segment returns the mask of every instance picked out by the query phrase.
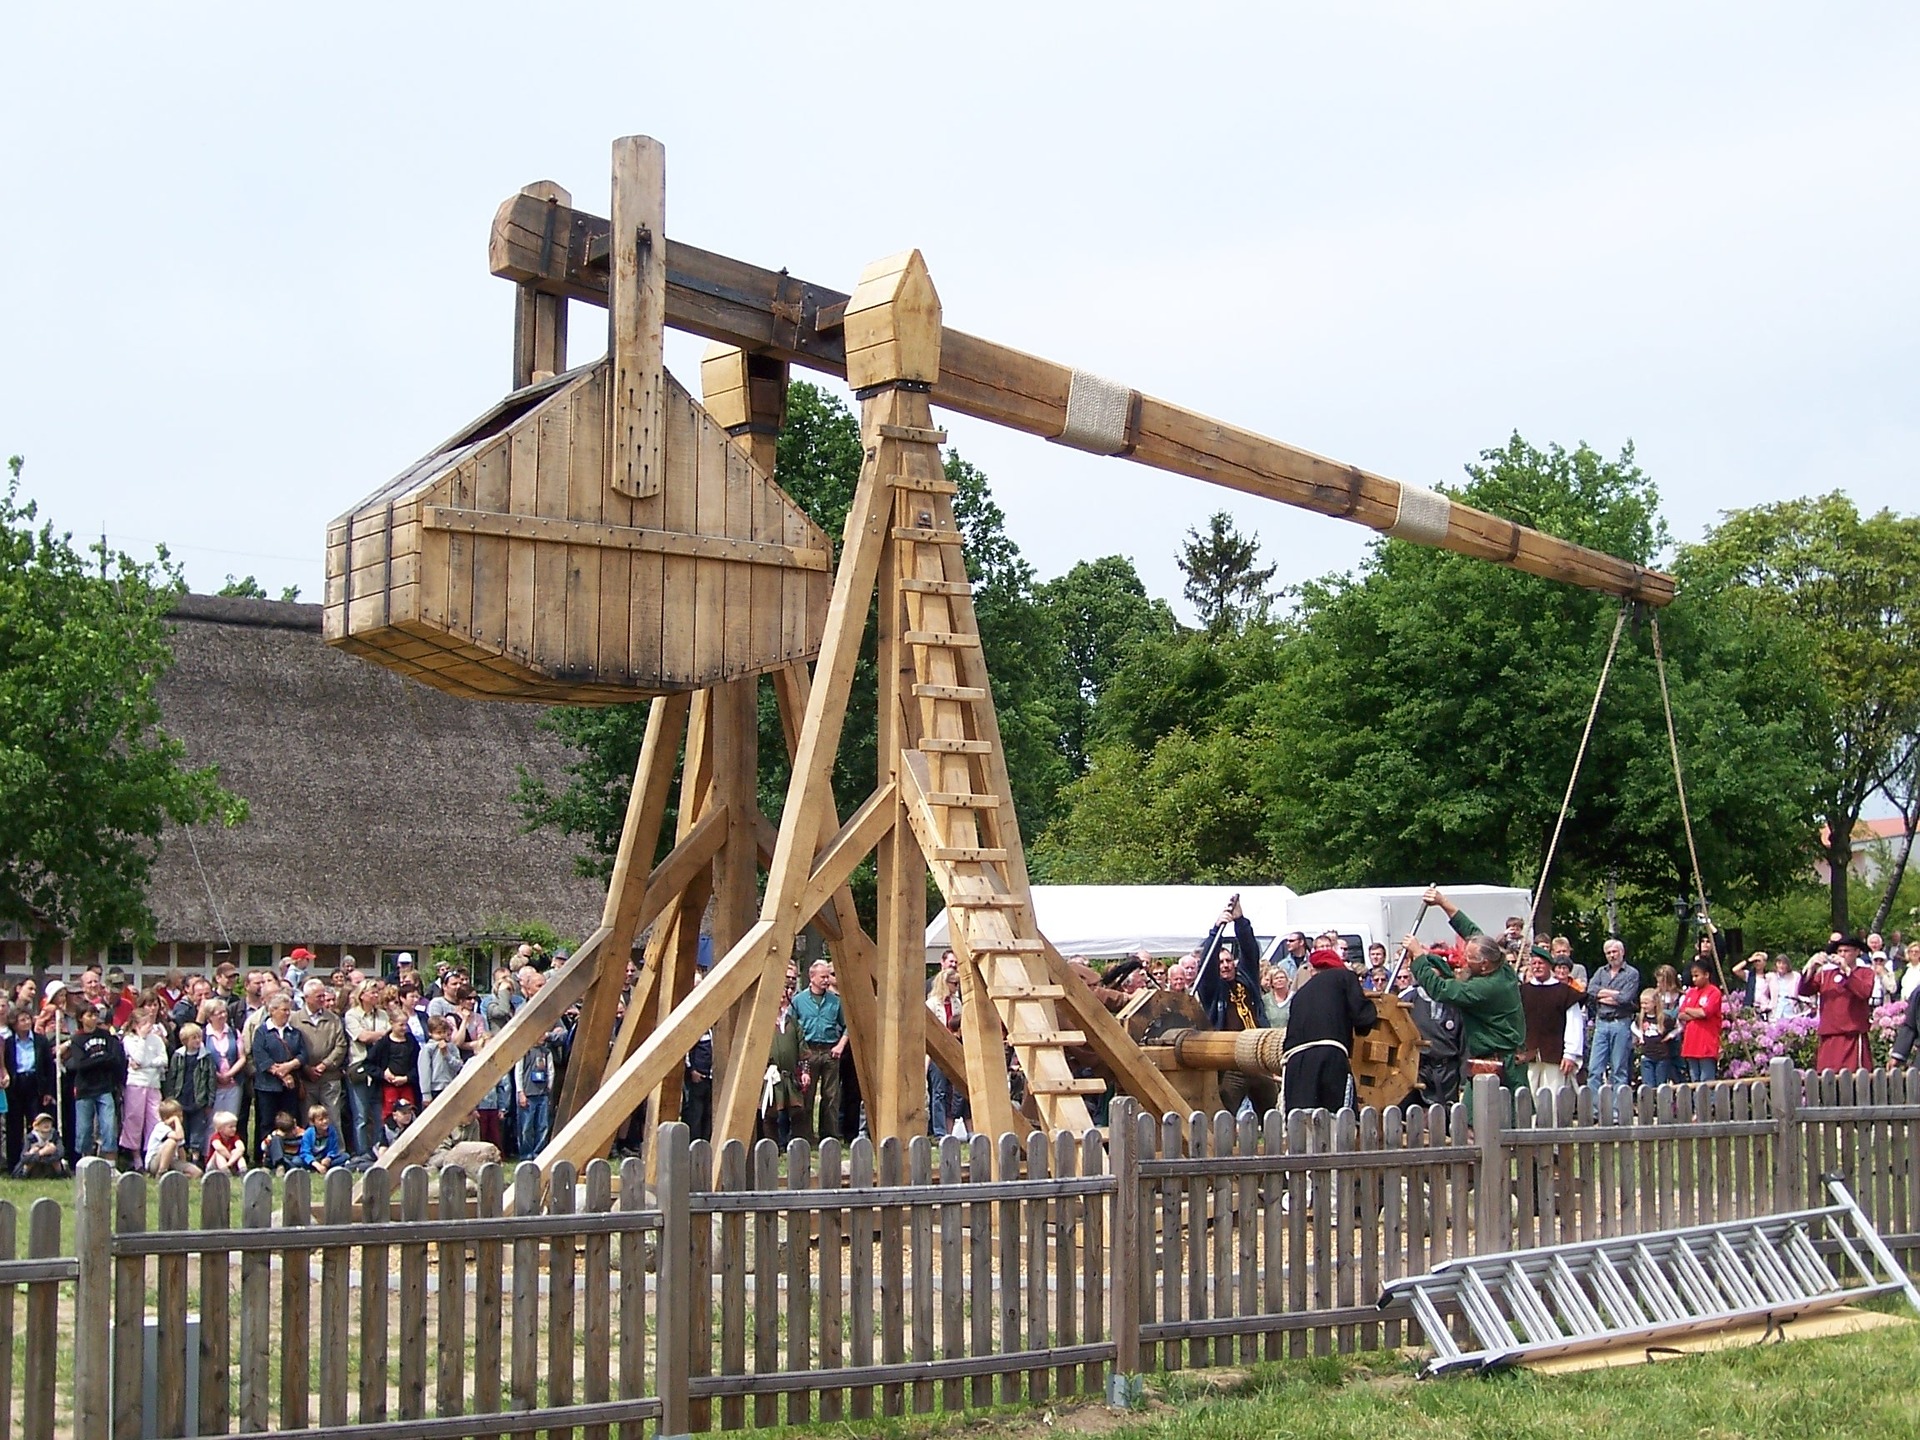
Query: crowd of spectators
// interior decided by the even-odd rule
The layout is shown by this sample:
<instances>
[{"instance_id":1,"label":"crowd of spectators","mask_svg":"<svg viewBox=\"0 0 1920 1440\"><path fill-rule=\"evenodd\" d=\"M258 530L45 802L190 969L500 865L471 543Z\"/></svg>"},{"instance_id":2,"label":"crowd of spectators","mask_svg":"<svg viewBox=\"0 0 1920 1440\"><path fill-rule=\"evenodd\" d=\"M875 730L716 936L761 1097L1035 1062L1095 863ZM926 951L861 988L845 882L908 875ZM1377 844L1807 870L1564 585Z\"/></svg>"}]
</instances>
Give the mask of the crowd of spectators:
<instances>
[{"instance_id":1,"label":"crowd of spectators","mask_svg":"<svg viewBox=\"0 0 1920 1440\"><path fill-rule=\"evenodd\" d=\"M21 981L0 1000L0 1091L6 1171L25 1177L62 1175L85 1154L151 1172L369 1166L547 981L548 959L525 945L484 990L452 964L425 975L404 953L390 975L367 974L352 961L320 974L303 948L272 968L219 967L136 990L119 970L85 969L73 983ZM1819 1069L1854 1069L1869 1064L1868 1018L1920 993L1920 945L1838 935L1805 962L1763 951L1729 964L1706 933L1687 968L1635 966L1619 938L1606 939L1590 972L1565 935L1532 944L1519 917L1487 936L1436 889L1428 897L1450 917L1452 944L1353 947L1338 933L1289 932L1265 959L1236 898L1200 943L1182 957L1139 954L1098 969L1078 956L1069 965L1116 1012L1146 989L1190 994L1201 1025L1224 1030L1271 1028L1284 1031L1285 1089L1269 1076L1222 1072L1221 1105L1232 1110L1331 1104L1348 1083L1353 1036L1373 1026L1378 996L1394 995L1407 1005L1424 1039L1415 1102L1451 1102L1477 1072L1533 1088L1704 1082L1722 1075L1722 1033L1741 1016L1817 1024ZM788 969L759 1094L759 1133L772 1139L852 1137L865 1127L847 1020L830 960ZM528 1047L462 1123L455 1138L479 1140L503 1157L536 1155L546 1144L572 1044L577 1008ZM698 1136L710 1134L716 1057L710 1032L684 1058L679 1112ZM971 1117L963 1088L931 1062L926 1069L930 1133L963 1133ZM930 979L925 1004L940 1025L959 1035L964 1001L956 957L948 950ZM1890 1064L1914 1063L1920 1006L1910 1004L1891 1046ZM1004 1055L1014 1103L1025 1100L1025 1077L1011 1048ZM643 1115L635 1112L616 1148L637 1147ZM1076 1070L1098 1075L1097 1061L1074 1054Z\"/></svg>"},{"instance_id":2,"label":"crowd of spectators","mask_svg":"<svg viewBox=\"0 0 1920 1440\"><path fill-rule=\"evenodd\" d=\"M422 974L411 954L400 954L391 975L368 974L348 956L340 968L320 973L303 947L269 969L221 964L207 974L172 972L143 992L116 969L86 968L73 982L21 980L0 1001L0 1108L5 1109L3 1167L22 1178L64 1175L82 1156L100 1156L146 1172L349 1167L368 1166L473 1055L484 1049L546 979L547 958L523 944L512 965L495 970L488 991L451 963ZM570 1031L563 1025L543 1037L482 1102L460 1131L507 1154L533 1154L544 1144L549 1109Z\"/></svg>"}]
</instances>

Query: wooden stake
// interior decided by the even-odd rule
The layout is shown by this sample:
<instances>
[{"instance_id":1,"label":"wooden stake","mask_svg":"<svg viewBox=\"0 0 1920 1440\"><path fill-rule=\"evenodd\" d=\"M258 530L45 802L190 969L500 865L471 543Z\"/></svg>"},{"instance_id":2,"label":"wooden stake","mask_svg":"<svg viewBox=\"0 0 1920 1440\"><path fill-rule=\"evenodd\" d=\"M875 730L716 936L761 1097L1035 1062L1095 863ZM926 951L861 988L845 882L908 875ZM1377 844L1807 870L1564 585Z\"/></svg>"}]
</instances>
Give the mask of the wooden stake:
<instances>
[{"instance_id":1,"label":"wooden stake","mask_svg":"<svg viewBox=\"0 0 1920 1440\"><path fill-rule=\"evenodd\" d=\"M663 330L665 319L665 148L649 137L629 136L614 141L612 171L612 236L617 237L610 249L610 352L613 368L610 415L609 480L615 491L637 498L658 494L663 482Z\"/></svg>"}]
</instances>

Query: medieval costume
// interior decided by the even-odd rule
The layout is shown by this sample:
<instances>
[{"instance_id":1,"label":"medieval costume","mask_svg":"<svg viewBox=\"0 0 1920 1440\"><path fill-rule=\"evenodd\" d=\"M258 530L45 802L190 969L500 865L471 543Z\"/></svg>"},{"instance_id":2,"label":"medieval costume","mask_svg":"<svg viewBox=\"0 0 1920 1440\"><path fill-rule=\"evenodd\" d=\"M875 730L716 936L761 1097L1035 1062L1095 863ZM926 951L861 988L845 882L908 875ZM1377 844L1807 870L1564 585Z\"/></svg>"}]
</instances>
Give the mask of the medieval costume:
<instances>
[{"instance_id":1,"label":"medieval costume","mask_svg":"<svg viewBox=\"0 0 1920 1440\"><path fill-rule=\"evenodd\" d=\"M1258 942L1249 919L1235 915L1231 933L1223 934L1224 920L1214 926L1200 950L1203 960L1195 978L1194 993L1214 1030L1234 1031L1264 1028L1265 1009L1260 987ZM1270 1077L1230 1069L1220 1072L1220 1094L1224 1108L1237 1111L1243 1100L1251 1100L1256 1110L1263 1113L1279 1104L1279 1088ZM1231 974L1224 973L1223 958L1231 963Z\"/></svg>"},{"instance_id":2,"label":"medieval costume","mask_svg":"<svg viewBox=\"0 0 1920 1440\"><path fill-rule=\"evenodd\" d=\"M1336 950L1320 949L1309 954L1311 974L1294 990L1284 1042L1283 1093L1287 1110L1322 1108L1335 1111L1345 1104L1351 1079L1350 1059L1354 1034L1372 1030L1378 1019L1376 1006Z\"/></svg>"},{"instance_id":3,"label":"medieval costume","mask_svg":"<svg viewBox=\"0 0 1920 1440\"><path fill-rule=\"evenodd\" d=\"M1857 939L1848 939L1835 948L1844 951L1851 949L1855 954L1803 972L1799 984L1800 996L1818 999L1818 1045L1815 1068L1820 1071L1867 1069L1872 1063L1868 1042L1874 976L1870 967L1854 963L1865 945Z\"/></svg>"}]
</instances>

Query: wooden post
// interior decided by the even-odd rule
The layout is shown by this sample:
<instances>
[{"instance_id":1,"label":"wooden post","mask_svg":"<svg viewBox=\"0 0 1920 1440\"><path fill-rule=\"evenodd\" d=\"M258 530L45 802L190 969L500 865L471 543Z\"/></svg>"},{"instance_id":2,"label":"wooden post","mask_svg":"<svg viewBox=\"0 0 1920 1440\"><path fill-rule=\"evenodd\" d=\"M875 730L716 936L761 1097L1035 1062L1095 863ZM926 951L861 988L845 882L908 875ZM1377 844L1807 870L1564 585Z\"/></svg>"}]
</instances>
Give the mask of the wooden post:
<instances>
[{"instance_id":1,"label":"wooden post","mask_svg":"<svg viewBox=\"0 0 1920 1440\"><path fill-rule=\"evenodd\" d=\"M52 1381L60 1335L59 1314L60 1285L53 1282L32 1284L28 1287L24 1349L26 1390L21 1418L25 1440L53 1440L55 1386ZM29 1211L28 1252L29 1259L52 1259L61 1252L61 1210L57 1201L44 1195L35 1200ZM76 1389L74 1434L77 1440L90 1434L80 1423L80 1396ZM9 1346L8 1369L0 1380L7 1388L10 1405L12 1380L11 1350ZM100 1440L105 1440L104 1427L96 1432ZM75 1345L82 1340L76 1326Z\"/></svg>"},{"instance_id":2,"label":"wooden post","mask_svg":"<svg viewBox=\"0 0 1920 1440\"><path fill-rule=\"evenodd\" d=\"M1118 1408L1129 1408L1140 1372L1141 1268L1136 1259L1147 1243L1139 1217L1139 1157L1136 1132L1137 1105L1128 1097L1117 1097L1112 1104L1109 1123L1108 1164L1115 1181L1107 1233L1112 1295L1111 1328L1116 1354L1107 1392L1108 1405ZM1269 1267L1278 1266L1278 1256L1269 1256Z\"/></svg>"},{"instance_id":3,"label":"wooden post","mask_svg":"<svg viewBox=\"0 0 1920 1440\"><path fill-rule=\"evenodd\" d=\"M1800 1078L1789 1057L1775 1057L1769 1064L1770 1101L1774 1128L1774 1180L1773 1209L1777 1213L1799 1208L1802 1185L1799 1156L1797 1111L1799 1107Z\"/></svg>"},{"instance_id":4,"label":"wooden post","mask_svg":"<svg viewBox=\"0 0 1920 1440\"><path fill-rule=\"evenodd\" d=\"M750 678L715 687L713 705L713 795L727 805L728 837L714 860L714 914L711 939L713 956L728 953L757 919L757 868L758 680ZM787 955L771 955L759 983L746 991L714 1033L715 1077L737 1075L758 1091L767 1051L751 1049L759 1028L749 1023L757 1008L777 1009ZM722 1117L716 1108L712 1139L717 1149L733 1139L751 1145L756 1110L732 1108ZM717 1101L722 1085L716 1077L713 1096Z\"/></svg>"},{"instance_id":5,"label":"wooden post","mask_svg":"<svg viewBox=\"0 0 1920 1440\"><path fill-rule=\"evenodd\" d=\"M1506 1155L1501 1132L1511 1117L1511 1097L1497 1076L1485 1075L1473 1078L1473 1123L1480 1154L1476 1187L1476 1230L1472 1254L1487 1255L1512 1248L1511 1187L1507 1178Z\"/></svg>"},{"instance_id":6,"label":"wooden post","mask_svg":"<svg viewBox=\"0 0 1920 1440\"><path fill-rule=\"evenodd\" d=\"M637 498L652 496L661 491L664 430L663 332L666 303L665 173L664 146L647 136L629 136L613 144L610 264L610 355L612 363L608 473L613 490Z\"/></svg>"},{"instance_id":7,"label":"wooden post","mask_svg":"<svg viewBox=\"0 0 1920 1440\"><path fill-rule=\"evenodd\" d=\"M111 1354L113 1303L111 1244L114 1168L110 1162L90 1156L81 1160L76 1181L75 1245L79 1269L75 1295L73 1344L74 1440L109 1440L111 1417Z\"/></svg>"},{"instance_id":8,"label":"wooden post","mask_svg":"<svg viewBox=\"0 0 1920 1440\"><path fill-rule=\"evenodd\" d=\"M515 288L513 388L517 390L566 370L567 348L567 299L563 296L539 291L532 284L522 283ZM554 182L542 180L523 187L519 194L545 202L542 232L543 246L550 252L566 253L571 225L571 193Z\"/></svg>"},{"instance_id":9,"label":"wooden post","mask_svg":"<svg viewBox=\"0 0 1920 1440\"><path fill-rule=\"evenodd\" d=\"M659 1154L658 1203L662 1218L658 1252L655 1323L655 1391L661 1407L656 1433L660 1440L674 1440L689 1433L690 1316L691 1230L689 1211L691 1184L690 1131L680 1123L661 1126L657 1138Z\"/></svg>"}]
</instances>

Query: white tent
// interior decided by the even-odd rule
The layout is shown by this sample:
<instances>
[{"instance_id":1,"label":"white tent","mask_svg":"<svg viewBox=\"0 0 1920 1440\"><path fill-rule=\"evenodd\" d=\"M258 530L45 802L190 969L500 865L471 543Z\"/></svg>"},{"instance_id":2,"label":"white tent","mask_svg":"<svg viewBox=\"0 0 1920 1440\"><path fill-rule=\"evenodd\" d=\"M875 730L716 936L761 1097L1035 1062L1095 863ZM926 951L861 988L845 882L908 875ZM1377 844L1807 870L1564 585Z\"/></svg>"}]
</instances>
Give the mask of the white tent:
<instances>
[{"instance_id":1,"label":"white tent","mask_svg":"<svg viewBox=\"0 0 1920 1440\"><path fill-rule=\"evenodd\" d=\"M1202 941L1232 894L1240 893L1243 911L1263 943L1290 928L1289 907L1299 897L1287 886L1236 886L1226 884L1197 886L1167 885L1034 885L1031 890L1039 929L1065 956L1119 957L1143 948L1158 956L1182 955ZM935 961L949 943L948 920L944 911L927 926L926 943L928 958Z\"/></svg>"},{"instance_id":2,"label":"white tent","mask_svg":"<svg viewBox=\"0 0 1920 1440\"><path fill-rule=\"evenodd\" d=\"M1397 952L1397 943L1413 929L1416 917L1420 917L1418 935L1431 944L1452 935L1444 912L1434 907L1421 918L1423 885L1323 890L1297 896L1288 910L1288 929L1299 929L1311 935L1327 929L1361 936L1363 943L1380 942ZM1531 895L1526 889L1487 885L1442 885L1444 894L1485 932L1498 936L1508 915L1531 915Z\"/></svg>"}]
</instances>

